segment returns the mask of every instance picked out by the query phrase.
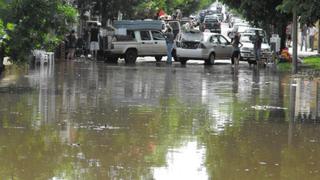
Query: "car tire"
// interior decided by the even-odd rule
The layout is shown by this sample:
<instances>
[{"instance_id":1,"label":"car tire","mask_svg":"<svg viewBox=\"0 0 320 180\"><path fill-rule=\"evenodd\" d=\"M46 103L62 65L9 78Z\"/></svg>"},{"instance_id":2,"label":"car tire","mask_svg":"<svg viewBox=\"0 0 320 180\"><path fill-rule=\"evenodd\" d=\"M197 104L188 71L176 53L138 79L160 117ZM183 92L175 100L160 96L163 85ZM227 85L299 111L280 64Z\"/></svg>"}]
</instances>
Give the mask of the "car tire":
<instances>
[{"instance_id":1,"label":"car tire","mask_svg":"<svg viewBox=\"0 0 320 180\"><path fill-rule=\"evenodd\" d=\"M188 60L188 59L183 58L179 58L179 60L181 64L182 65L186 65L186 64Z\"/></svg>"},{"instance_id":2,"label":"car tire","mask_svg":"<svg viewBox=\"0 0 320 180\"><path fill-rule=\"evenodd\" d=\"M155 56L156 62L161 62L163 56Z\"/></svg>"},{"instance_id":3,"label":"car tire","mask_svg":"<svg viewBox=\"0 0 320 180\"><path fill-rule=\"evenodd\" d=\"M133 49L130 49L126 51L125 56L125 62L128 64L135 64L137 57L137 51Z\"/></svg>"},{"instance_id":4,"label":"car tire","mask_svg":"<svg viewBox=\"0 0 320 180\"><path fill-rule=\"evenodd\" d=\"M207 60L205 60L205 65L213 65L215 61L215 54L213 53L212 52Z\"/></svg>"}]
</instances>

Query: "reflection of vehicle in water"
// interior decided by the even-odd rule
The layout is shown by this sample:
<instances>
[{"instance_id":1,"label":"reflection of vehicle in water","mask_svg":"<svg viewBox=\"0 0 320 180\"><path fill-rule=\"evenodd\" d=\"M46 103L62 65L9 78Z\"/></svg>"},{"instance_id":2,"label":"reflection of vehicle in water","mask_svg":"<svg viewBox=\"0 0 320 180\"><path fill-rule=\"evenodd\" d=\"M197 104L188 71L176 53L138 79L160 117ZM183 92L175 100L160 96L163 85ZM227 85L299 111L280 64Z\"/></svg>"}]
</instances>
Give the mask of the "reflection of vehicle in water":
<instances>
[{"instance_id":1,"label":"reflection of vehicle in water","mask_svg":"<svg viewBox=\"0 0 320 180\"><path fill-rule=\"evenodd\" d=\"M223 35L214 33L209 33L197 31L188 32L180 34L177 39L177 56L181 64L185 64L189 59L196 60L204 60L206 64L210 65L214 64L215 59L231 59L232 51L233 53L233 48L231 44Z\"/></svg>"}]
</instances>

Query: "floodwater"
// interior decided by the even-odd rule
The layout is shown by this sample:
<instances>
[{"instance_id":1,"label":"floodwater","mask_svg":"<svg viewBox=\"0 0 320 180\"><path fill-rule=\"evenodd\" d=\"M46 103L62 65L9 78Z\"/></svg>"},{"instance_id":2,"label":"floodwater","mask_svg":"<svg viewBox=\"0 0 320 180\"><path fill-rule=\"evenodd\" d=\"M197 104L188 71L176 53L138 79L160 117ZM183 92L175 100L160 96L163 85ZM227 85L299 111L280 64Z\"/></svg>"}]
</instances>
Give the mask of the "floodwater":
<instances>
[{"instance_id":1,"label":"floodwater","mask_svg":"<svg viewBox=\"0 0 320 180\"><path fill-rule=\"evenodd\" d=\"M233 72L230 64L221 63L211 67L190 63L185 68L177 64L169 67L164 64L157 65L149 62L143 62L133 66L127 66L123 64L113 65L97 62L80 61L59 63L53 67L19 68L10 68L0 77L0 179L34 180L38 179L103 180L212 180L244 180L283 179L287 180L320 179L320 104L319 79L300 76L293 77L288 74L278 72L271 68L257 70L242 63L238 73Z\"/></svg>"}]
</instances>

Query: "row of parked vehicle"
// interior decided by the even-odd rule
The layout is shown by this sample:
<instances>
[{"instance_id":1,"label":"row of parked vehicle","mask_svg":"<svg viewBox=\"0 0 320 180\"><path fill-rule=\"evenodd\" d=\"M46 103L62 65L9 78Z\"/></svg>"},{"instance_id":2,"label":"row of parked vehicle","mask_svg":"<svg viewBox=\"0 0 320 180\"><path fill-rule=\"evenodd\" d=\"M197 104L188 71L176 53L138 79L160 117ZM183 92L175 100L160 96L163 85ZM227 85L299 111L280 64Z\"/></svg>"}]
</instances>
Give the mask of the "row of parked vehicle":
<instances>
[{"instance_id":1,"label":"row of parked vehicle","mask_svg":"<svg viewBox=\"0 0 320 180\"><path fill-rule=\"evenodd\" d=\"M253 49L253 36L255 35L255 31L258 31L263 40L262 47L262 58L267 59L271 57L271 51L265 31L259 28L251 27L248 22L236 20L237 16L230 19L232 24L227 31L227 36L221 35L221 31L213 32L210 30L203 31L199 26L199 29L192 29L185 31L181 30L181 24L185 23L188 21L167 20L166 22L149 20L147 21L118 21L114 22L113 29L116 29L122 33L115 32L110 39L108 48L104 50L108 54L107 61L112 62L117 62L119 58L124 58L125 62L130 64L135 63L138 57L153 56L159 63L166 54L166 43L162 32L165 24L169 24L172 28L175 35L175 45L172 53L174 60L184 64L189 60L204 60L206 65L213 65L216 59L231 59L233 51L231 40L234 33L236 30L242 34L240 40L244 46L241 49L241 60L250 62L250 64L255 63L255 59ZM205 21L206 17L210 17L213 15L207 14L204 20Z\"/></svg>"}]
</instances>

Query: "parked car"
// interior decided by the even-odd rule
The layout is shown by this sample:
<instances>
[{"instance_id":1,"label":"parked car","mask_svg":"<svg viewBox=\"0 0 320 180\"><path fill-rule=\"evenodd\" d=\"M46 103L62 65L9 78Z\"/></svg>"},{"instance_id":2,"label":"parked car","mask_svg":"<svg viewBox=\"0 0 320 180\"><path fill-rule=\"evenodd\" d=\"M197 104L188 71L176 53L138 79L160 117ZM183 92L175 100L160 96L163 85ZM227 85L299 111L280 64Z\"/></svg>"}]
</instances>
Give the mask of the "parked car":
<instances>
[{"instance_id":1,"label":"parked car","mask_svg":"<svg viewBox=\"0 0 320 180\"><path fill-rule=\"evenodd\" d=\"M216 59L231 59L233 48L231 44L223 35L215 33L202 32L198 31L199 32L188 32L179 34L177 38L177 43L176 54L181 64L186 64L187 61L191 59L194 60L204 60L206 65L213 65Z\"/></svg>"},{"instance_id":2,"label":"parked car","mask_svg":"<svg viewBox=\"0 0 320 180\"><path fill-rule=\"evenodd\" d=\"M201 31L209 30L211 32L217 33L221 33L221 24L218 17L215 15L208 15L206 16L201 29L203 30Z\"/></svg>"},{"instance_id":3,"label":"parked car","mask_svg":"<svg viewBox=\"0 0 320 180\"><path fill-rule=\"evenodd\" d=\"M243 45L241 48L241 56L240 60L242 61L246 61L250 64L255 64L256 62L255 56L254 53L254 46L253 41L255 34L256 33L242 33L241 36L240 41ZM271 59L271 55L272 55L270 46L265 35L265 32L261 29L257 29L261 32L260 36L262 37L261 54L261 59L265 60L266 63L270 57Z\"/></svg>"}]
</instances>

